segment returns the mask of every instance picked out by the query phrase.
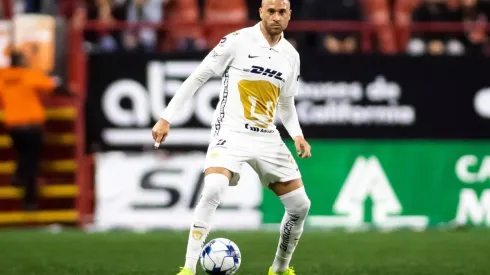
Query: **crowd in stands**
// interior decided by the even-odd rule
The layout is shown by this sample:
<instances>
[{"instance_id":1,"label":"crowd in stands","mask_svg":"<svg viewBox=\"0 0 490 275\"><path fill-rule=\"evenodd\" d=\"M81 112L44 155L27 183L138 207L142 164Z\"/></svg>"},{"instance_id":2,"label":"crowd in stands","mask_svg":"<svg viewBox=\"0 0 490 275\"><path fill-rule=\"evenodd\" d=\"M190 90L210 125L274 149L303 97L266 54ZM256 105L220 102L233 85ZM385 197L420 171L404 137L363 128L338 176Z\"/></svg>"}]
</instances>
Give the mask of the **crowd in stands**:
<instances>
[{"instance_id":1,"label":"crowd in stands","mask_svg":"<svg viewBox=\"0 0 490 275\"><path fill-rule=\"evenodd\" d=\"M407 53L413 55L429 54L436 55L490 54L490 45L487 40L487 24L490 11L490 0L290 0L293 11L293 21L306 20L331 20L366 22L372 30L373 50L386 54ZM173 28L156 29L151 27L135 28L127 28L116 30L91 30L84 32L88 48L101 51L180 51L207 50L213 47L224 35L259 19L258 10L261 0L44 0L56 6L56 13L65 17L73 24L83 27L87 21L95 21L109 26L118 21L125 21L131 23L151 23L163 25L178 22L185 25ZM359 31L353 32L332 32L322 33L312 32L288 32L287 37L297 47L304 47L334 54L349 54L361 51L362 38ZM449 32L434 32L413 30L413 25L421 22L440 22L459 23L462 29ZM42 12L43 8L41 1L31 0L16 0L16 12ZM219 27L206 28L198 23L213 24L224 24Z\"/></svg>"}]
</instances>

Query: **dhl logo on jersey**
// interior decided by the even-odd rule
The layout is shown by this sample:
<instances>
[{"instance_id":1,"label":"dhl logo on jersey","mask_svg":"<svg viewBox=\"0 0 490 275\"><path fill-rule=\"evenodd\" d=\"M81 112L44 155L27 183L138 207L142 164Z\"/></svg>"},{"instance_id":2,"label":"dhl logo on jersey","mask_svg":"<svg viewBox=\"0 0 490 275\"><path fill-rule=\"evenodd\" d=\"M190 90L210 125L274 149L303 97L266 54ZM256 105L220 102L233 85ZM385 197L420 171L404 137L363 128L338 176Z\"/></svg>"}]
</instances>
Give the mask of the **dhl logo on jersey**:
<instances>
[{"instance_id":1,"label":"dhl logo on jersey","mask_svg":"<svg viewBox=\"0 0 490 275\"><path fill-rule=\"evenodd\" d=\"M285 80L281 77L283 73L282 73L278 71L267 68L262 67L258 66L252 66L252 68L250 71L250 73L252 73L266 76L277 79L281 81L283 81Z\"/></svg>"}]
</instances>

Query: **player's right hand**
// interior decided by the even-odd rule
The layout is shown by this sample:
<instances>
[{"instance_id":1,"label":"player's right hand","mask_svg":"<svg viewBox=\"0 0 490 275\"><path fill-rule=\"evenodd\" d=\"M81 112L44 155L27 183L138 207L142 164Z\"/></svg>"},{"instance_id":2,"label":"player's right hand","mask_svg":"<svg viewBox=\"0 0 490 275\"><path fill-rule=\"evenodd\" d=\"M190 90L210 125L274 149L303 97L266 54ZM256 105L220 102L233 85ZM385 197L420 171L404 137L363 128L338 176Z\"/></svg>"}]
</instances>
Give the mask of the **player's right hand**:
<instances>
[{"instance_id":1,"label":"player's right hand","mask_svg":"<svg viewBox=\"0 0 490 275\"><path fill-rule=\"evenodd\" d=\"M295 145L297 153L300 158L310 158L311 156L311 147L307 141L302 136L298 136L294 138Z\"/></svg>"},{"instance_id":2,"label":"player's right hand","mask_svg":"<svg viewBox=\"0 0 490 275\"><path fill-rule=\"evenodd\" d=\"M154 145L155 149L158 149L161 143L163 143L168 135L170 130L170 123L167 121L163 119L159 119L152 129L152 133L153 139L155 143Z\"/></svg>"}]
</instances>

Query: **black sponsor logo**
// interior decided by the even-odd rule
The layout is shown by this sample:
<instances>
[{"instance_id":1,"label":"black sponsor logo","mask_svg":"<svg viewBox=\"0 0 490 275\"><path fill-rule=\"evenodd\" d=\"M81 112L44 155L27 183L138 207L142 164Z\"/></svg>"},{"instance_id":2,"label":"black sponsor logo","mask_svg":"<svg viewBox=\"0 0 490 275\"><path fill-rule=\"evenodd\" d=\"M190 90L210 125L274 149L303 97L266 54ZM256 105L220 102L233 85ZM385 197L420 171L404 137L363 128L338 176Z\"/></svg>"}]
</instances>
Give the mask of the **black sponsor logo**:
<instances>
[{"instance_id":1,"label":"black sponsor logo","mask_svg":"<svg viewBox=\"0 0 490 275\"><path fill-rule=\"evenodd\" d=\"M284 75L281 72L267 68L265 68L258 66L252 66L252 69L249 71L252 73L266 76L274 78L279 80L284 81L284 79L280 76Z\"/></svg>"},{"instance_id":2,"label":"black sponsor logo","mask_svg":"<svg viewBox=\"0 0 490 275\"><path fill-rule=\"evenodd\" d=\"M225 146L223 145L227 142L225 141L227 140L221 139L215 144L218 146Z\"/></svg>"},{"instance_id":3,"label":"black sponsor logo","mask_svg":"<svg viewBox=\"0 0 490 275\"><path fill-rule=\"evenodd\" d=\"M280 245L280 248L284 251L286 252L288 248L289 242L290 244L291 232L292 228L296 225L300 217L298 216L293 215L289 215L290 219L286 222L282 235L282 241Z\"/></svg>"},{"instance_id":4,"label":"black sponsor logo","mask_svg":"<svg viewBox=\"0 0 490 275\"><path fill-rule=\"evenodd\" d=\"M275 133L276 131L274 130L261 128L253 126L248 125L250 124L245 124L245 128L249 130L254 132L267 133Z\"/></svg>"}]
</instances>

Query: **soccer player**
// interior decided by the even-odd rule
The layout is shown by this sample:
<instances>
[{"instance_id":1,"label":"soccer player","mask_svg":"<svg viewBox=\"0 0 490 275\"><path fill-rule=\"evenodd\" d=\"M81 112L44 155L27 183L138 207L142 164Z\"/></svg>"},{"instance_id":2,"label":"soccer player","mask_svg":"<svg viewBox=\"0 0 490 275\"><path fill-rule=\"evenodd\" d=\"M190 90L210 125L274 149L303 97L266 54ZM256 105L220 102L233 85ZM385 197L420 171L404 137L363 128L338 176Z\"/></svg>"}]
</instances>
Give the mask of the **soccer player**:
<instances>
[{"instance_id":1,"label":"soccer player","mask_svg":"<svg viewBox=\"0 0 490 275\"><path fill-rule=\"evenodd\" d=\"M215 74L222 76L222 84L220 98L212 125L211 136L204 167L205 181L200 200L196 207L193 221L190 230L185 265L177 275L194 275L201 250L209 233L213 217L226 188L237 184L242 163L247 163L257 172L263 185L273 191L281 200L285 208L285 213L281 223L279 243L273 263L269 270L269 275L295 275L290 262L303 230L304 222L310 208L310 201L305 191L297 164L281 138L273 122L277 110L280 119L295 143L297 153L302 159L311 157L311 148L304 138L299 123L293 97L298 94L298 85L300 70L300 61L299 54L283 35L291 16L290 4L288 0L263 0L259 10L262 21L252 27L243 29L225 36L181 86L153 128L152 133L156 148L163 142L168 135L173 118L178 115L179 109L203 84Z\"/></svg>"}]
</instances>

